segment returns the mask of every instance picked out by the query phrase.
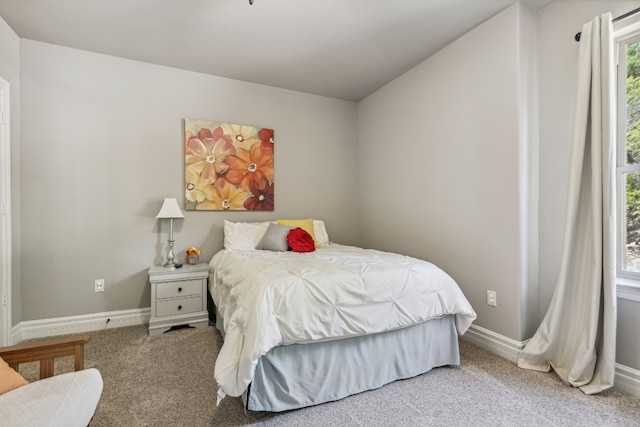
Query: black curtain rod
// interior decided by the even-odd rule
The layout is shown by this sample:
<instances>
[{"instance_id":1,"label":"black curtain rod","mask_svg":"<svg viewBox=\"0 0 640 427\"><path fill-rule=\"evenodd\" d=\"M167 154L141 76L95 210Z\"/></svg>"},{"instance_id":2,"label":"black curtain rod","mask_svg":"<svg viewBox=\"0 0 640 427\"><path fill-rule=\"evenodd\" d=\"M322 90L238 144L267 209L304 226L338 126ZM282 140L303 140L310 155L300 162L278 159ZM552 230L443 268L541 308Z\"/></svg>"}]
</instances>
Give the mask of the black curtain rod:
<instances>
[{"instance_id":1,"label":"black curtain rod","mask_svg":"<svg viewBox=\"0 0 640 427\"><path fill-rule=\"evenodd\" d=\"M616 22L622 20L631 16L639 12L640 12L640 7L639 7L620 16L613 19L612 22ZM577 32L575 36L575 40L579 42L581 37L581 32Z\"/></svg>"}]
</instances>

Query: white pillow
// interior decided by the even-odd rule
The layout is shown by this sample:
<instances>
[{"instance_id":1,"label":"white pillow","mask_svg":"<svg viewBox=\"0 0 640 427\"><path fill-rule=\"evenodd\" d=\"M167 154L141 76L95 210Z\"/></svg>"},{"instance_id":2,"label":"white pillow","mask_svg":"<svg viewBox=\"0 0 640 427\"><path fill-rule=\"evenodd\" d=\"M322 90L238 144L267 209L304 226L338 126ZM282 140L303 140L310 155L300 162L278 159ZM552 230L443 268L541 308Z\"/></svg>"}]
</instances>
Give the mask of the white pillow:
<instances>
[{"instance_id":1,"label":"white pillow","mask_svg":"<svg viewBox=\"0 0 640 427\"><path fill-rule=\"evenodd\" d=\"M256 245L258 244L265 233L270 222L253 222L249 223L245 222L232 222L225 220L224 223L224 248L231 250L255 250Z\"/></svg>"},{"instance_id":2,"label":"white pillow","mask_svg":"<svg viewBox=\"0 0 640 427\"><path fill-rule=\"evenodd\" d=\"M324 244L329 243L329 238L325 226L324 222L321 220L315 220L314 218L313 223L314 231L316 243L317 246Z\"/></svg>"}]
</instances>

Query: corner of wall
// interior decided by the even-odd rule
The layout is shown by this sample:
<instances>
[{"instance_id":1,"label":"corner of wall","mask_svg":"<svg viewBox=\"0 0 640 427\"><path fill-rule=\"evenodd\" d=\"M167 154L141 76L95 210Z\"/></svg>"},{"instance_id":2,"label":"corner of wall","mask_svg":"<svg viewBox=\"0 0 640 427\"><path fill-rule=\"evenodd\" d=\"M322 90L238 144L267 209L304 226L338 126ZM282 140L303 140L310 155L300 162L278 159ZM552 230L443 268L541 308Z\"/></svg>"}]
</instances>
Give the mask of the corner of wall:
<instances>
[{"instance_id":1,"label":"corner of wall","mask_svg":"<svg viewBox=\"0 0 640 427\"><path fill-rule=\"evenodd\" d=\"M519 339L530 337L535 331L539 323L539 240L538 235L539 209L539 92L537 30L537 10L526 4L518 3L518 86L520 162L520 213L521 217L522 273L520 301L521 307Z\"/></svg>"}]
</instances>

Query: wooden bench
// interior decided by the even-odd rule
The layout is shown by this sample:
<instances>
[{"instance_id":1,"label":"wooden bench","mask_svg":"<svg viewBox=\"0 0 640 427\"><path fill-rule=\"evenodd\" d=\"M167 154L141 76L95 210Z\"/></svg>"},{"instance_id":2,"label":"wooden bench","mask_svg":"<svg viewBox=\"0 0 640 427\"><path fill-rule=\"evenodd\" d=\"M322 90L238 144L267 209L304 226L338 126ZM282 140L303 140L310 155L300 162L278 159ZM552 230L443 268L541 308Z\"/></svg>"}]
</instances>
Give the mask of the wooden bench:
<instances>
[{"instance_id":1,"label":"wooden bench","mask_svg":"<svg viewBox=\"0 0 640 427\"><path fill-rule=\"evenodd\" d=\"M0 348L0 357L17 372L19 364L24 363L38 361L40 362L40 379L47 378L53 376L54 370L54 359L58 357L69 356L74 356L74 370L77 371L84 369L84 345L92 339L89 335L53 339L37 342L21 344Z\"/></svg>"}]
</instances>

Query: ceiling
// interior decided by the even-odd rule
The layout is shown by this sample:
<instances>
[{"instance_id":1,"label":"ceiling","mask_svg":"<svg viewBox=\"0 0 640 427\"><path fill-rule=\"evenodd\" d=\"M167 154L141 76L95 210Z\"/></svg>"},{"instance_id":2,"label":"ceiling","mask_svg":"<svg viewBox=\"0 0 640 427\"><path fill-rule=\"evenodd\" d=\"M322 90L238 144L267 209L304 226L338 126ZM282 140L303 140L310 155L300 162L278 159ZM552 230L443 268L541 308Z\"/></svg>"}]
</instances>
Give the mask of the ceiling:
<instances>
[{"instance_id":1,"label":"ceiling","mask_svg":"<svg viewBox=\"0 0 640 427\"><path fill-rule=\"evenodd\" d=\"M19 37L110 55L261 84L348 100L359 101L511 4L516 0L253 0L253 6L246 0L0 0L0 15ZM538 8L551 0L527 0Z\"/></svg>"}]
</instances>

